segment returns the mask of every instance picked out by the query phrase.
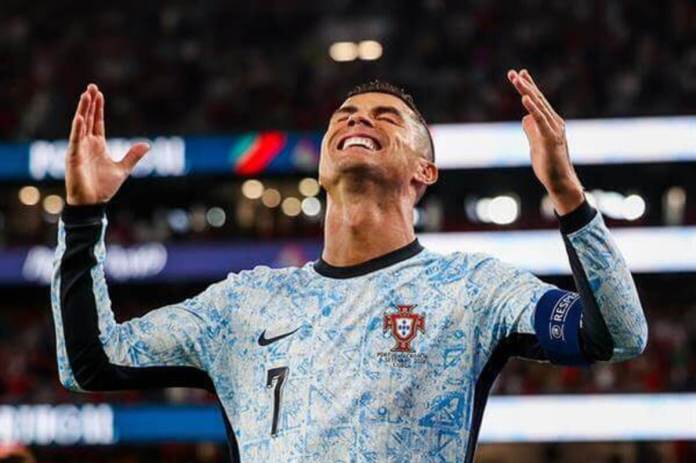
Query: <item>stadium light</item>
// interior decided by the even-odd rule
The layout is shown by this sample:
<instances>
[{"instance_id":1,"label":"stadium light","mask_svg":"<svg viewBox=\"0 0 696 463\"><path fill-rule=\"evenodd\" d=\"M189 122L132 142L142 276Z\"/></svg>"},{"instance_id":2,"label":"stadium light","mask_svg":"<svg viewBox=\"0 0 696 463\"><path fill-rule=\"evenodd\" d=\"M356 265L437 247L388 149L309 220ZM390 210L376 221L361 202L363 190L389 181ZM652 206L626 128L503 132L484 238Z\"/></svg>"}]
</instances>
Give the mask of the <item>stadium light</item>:
<instances>
[{"instance_id":1,"label":"stadium light","mask_svg":"<svg viewBox=\"0 0 696 463\"><path fill-rule=\"evenodd\" d=\"M173 209L167 213L167 221L171 229L178 233L184 233L188 231L190 227L190 223L188 215L183 209Z\"/></svg>"},{"instance_id":2,"label":"stadium light","mask_svg":"<svg viewBox=\"0 0 696 463\"><path fill-rule=\"evenodd\" d=\"M23 186L19 191L18 196L21 203L28 206L32 206L37 204L40 200L40 192L37 187L31 186Z\"/></svg>"},{"instance_id":3,"label":"stadium light","mask_svg":"<svg viewBox=\"0 0 696 463\"><path fill-rule=\"evenodd\" d=\"M320 190L320 186L317 180L310 177L308 177L301 180L298 185L298 189L301 194L306 197L312 197L318 195Z\"/></svg>"},{"instance_id":4,"label":"stadium light","mask_svg":"<svg viewBox=\"0 0 696 463\"><path fill-rule=\"evenodd\" d=\"M62 210L64 205L64 201L60 196L56 195L49 195L44 199L43 204L44 211L52 215L56 215L60 214Z\"/></svg>"},{"instance_id":5,"label":"stadium light","mask_svg":"<svg viewBox=\"0 0 696 463\"><path fill-rule=\"evenodd\" d=\"M597 202L597 207L602 213L611 218L620 220L625 218L624 215L624 196L618 192L597 190L593 192Z\"/></svg>"},{"instance_id":6,"label":"stadium light","mask_svg":"<svg viewBox=\"0 0 696 463\"><path fill-rule=\"evenodd\" d=\"M519 215L519 205L516 199L511 196L504 195L493 198L489 204L488 209L491 222L500 225L506 225L515 221Z\"/></svg>"},{"instance_id":7,"label":"stadium light","mask_svg":"<svg viewBox=\"0 0 696 463\"><path fill-rule=\"evenodd\" d=\"M274 208L280 205L281 199L281 195L279 191L270 187L269 189L265 190L261 198L263 205L269 208Z\"/></svg>"},{"instance_id":8,"label":"stadium light","mask_svg":"<svg viewBox=\"0 0 696 463\"><path fill-rule=\"evenodd\" d=\"M209 224L213 227L218 228L222 227L225 223L226 219L226 213L222 208L218 207L213 207L207 211L206 218Z\"/></svg>"},{"instance_id":9,"label":"stadium light","mask_svg":"<svg viewBox=\"0 0 696 463\"><path fill-rule=\"evenodd\" d=\"M636 194L628 195L624 200L623 205L623 214L625 219L631 221L636 220L645 214L646 206L645 200L641 196Z\"/></svg>"},{"instance_id":10,"label":"stadium light","mask_svg":"<svg viewBox=\"0 0 696 463\"><path fill-rule=\"evenodd\" d=\"M379 59L383 53L383 48L381 44L377 41L373 40L365 40L358 43L358 55L361 60L365 60L370 61Z\"/></svg>"},{"instance_id":11,"label":"stadium light","mask_svg":"<svg viewBox=\"0 0 696 463\"><path fill-rule=\"evenodd\" d=\"M294 217L300 214L301 210L301 203L299 199L294 197L286 197L282 203L281 208L284 214L290 217Z\"/></svg>"},{"instance_id":12,"label":"stadium light","mask_svg":"<svg viewBox=\"0 0 696 463\"><path fill-rule=\"evenodd\" d=\"M330 46L329 50L329 54L331 58L335 61L340 62L347 62L356 60L358 57L358 47L356 43L350 42L335 42Z\"/></svg>"},{"instance_id":13,"label":"stadium light","mask_svg":"<svg viewBox=\"0 0 696 463\"><path fill-rule=\"evenodd\" d=\"M301 206L302 212L306 215L310 217L315 217L320 213L321 209L321 202L315 197L308 197L302 200Z\"/></svg>"},{"instance_id":14,"label":"stadium light","mask_svg":"<svg viewBox=\"0 0 696 463\"><path fill-rule=\"evenodd\" d=\"M245 181L242 185L242 194L247 198L252 200L261 198L264 191L264 187L263 183L258 180L250 179Z\"/></svg>"},{"instance_id":15,"label":"stadium light","mask_svg":"<svg viewBox=\"0 0 696 463\"><path fill-rule=\"evenodd\" d=\"M490 198L482 198L476 202L474 212L475 210L475 216L476 220L486 223L490 223L490 217L489 208L491 200Z\"/></svg>"},{"instance_id":16,"label":"stadium light","mask_svg":"<svg viewBox=\"0 0 696 463\"><path fill-rule=\"evenodd\" d=\"M476 201L473 211L473 219L485 223L493 223L499 225L506 225L514 222L519 217L520 209L519 201L514 197L510 195L501 195L491 198L482 198Z\"/></svg>"},{"instance_id":17,"label":"stadium light","mask_svg":"<svg viewBox=\"0 0 696 463\"><path fill-rule=\"evenodd\" d=\"M668 225L680 225L683 221L686 202L686 193L683 187L674 186L669 189L663 196L664 223Z\"/></svg>"},{"instance_id":18,"label":"stadium light","mask_svg":"<svg viewBox=\"0 0 696 463\"><path fill-rule=\"evenodd\" d=\"M589 203L598 209L605 215L610 218L617 220L624 220L633 221L643 216L646 210L646 203L643 197L637 194L633 194L626 196L619 192L598 190L594 190L591 192L587 192L586 195Z\"/></svg>"},{"instance_id":19,"label":"stadium light","mask_svg":"<svg viewBox=\"0 0 696 463\"><path fill-rule=\"evenodd\" d=\"M194 232L201 232L205 230L207 226L207 222L206 215L207 211L204 205L198 204L193 206L192 206L189 213L189 217L191 228Z\"/></svg>"}]
</instances>

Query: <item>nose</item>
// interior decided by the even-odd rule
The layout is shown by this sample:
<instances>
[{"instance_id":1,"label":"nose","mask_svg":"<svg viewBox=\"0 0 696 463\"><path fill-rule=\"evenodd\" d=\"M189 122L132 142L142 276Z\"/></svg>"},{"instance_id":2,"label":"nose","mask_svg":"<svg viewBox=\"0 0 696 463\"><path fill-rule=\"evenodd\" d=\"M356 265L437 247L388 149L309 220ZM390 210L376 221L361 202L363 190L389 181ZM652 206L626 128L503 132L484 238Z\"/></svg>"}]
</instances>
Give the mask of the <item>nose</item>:
<instances>
[{"instance_id":1,"label":"nose","mask_svg":"<svg viewBox=\"0 0 696 463\"><path fill-rule=\"evenodd\" d=\"M373 127L372 121L362 113L357 112L350 115L347 122L349 127L352 127L359 124L363 124L369 127Z\"/></svg>"}]
</instances>

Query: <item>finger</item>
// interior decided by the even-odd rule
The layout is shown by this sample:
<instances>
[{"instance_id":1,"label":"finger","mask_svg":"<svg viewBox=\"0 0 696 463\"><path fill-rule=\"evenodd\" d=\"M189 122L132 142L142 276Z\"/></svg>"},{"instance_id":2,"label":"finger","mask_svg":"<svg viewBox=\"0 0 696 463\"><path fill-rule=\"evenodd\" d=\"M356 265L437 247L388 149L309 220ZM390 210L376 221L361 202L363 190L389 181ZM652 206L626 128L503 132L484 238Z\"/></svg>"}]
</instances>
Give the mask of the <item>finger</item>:
<instances>
[{"instance_id":1,"label":"finger","mask_svg":"<svg viewBox=\"0 0 696 463\"><path fill-rule=\"evenodd\" d=\"M516 75L515 84L521 90L522 94L526 94L531 96L541 94L531 81L523 77L521 73Z\"/></svg>"},{"instance_id":2,"label":"finger","mask_svg":"<svg viewBox=\"0 0 696 463\"><path fill-rule=\"evenodd\" d=\"M527 69L522 69L519 74L521 77L529 83L534 91L539 95L542 102L548 111L556 118L561 118L556 112L553 107L548 101L545 96L543 92L539 89L532 76Z\"/></svg>"},{"instance_id":3,"label":"finger","mask_svg":"<svg viewBox=\"0 0 696 463\"><path fill-rule=\"evenodd\" d=\"M90 84L88 87L88 91L90 94L90 104L86 119L86 128L88 134L92 134L94 127L94 119L96 107L96 103L98 91L96 85Z\"/></svg>"},{"instance_id":4,"label":"finger","mask_svg":"<svg viewBox=\"0 0 696 463\"><path fill-rule=\"evenodd\" d=\"M84 115L89 105L89 96L87 92L83 92L80 96L80 98L77 107L76 106L75 116L82 115Z\"/></svg>"},{"instance_id":5,"label":"finger","mask_svg":"<svg viewBox=\"0 0 696 463\"><path fill-rule=\"evenodd\" d=\"M70 148L69 146L68 152L71 153L75 152L74 147L79 141L83 132L84 128L84 119L81 115L77 114L73 119L69 140Z\"/></svg>"},{"instance_id":6,"label":"finger","mask_svg":"<svg viewBox=\"0 0 696 463\"><path fill-rule=\"evenodd\" d=\"M130 174L138 163L150 149L150 146L146 143L135 143L129 150L124 157L120 162L121 166Z\"/></svg>"},{"instance_id":7,"label":"finger","mask_svg":"<svg viewBox=\"0 0 696 463\"><path fill-rule=\"evenodd\" d=\"M533 88L531 83L522 77L518 77L518 82L525 92L523 96L527 96L530 97L536 106L546 117L550 126L555 129L560 127L559 117L550 109L550 105L546 104L541 93Z\"/></svg>"},{"instance_id":8,"label":"finger","mask_svg":"<svg viewBox=\"0 0 696 463\"><path fill-rule=\"evenodd\" d=\"M79 140L84 124L84 118L82 115L86 110L89 104L89 97L87 93L83 92L80 97L72 123L69 139L69 143L75 143Z\"/></svg>"},{"instance_id":9,"label":"finger","mask_svg":"<svg viewBox=\"0 0 696 463\"><path fill-rule=\"evenodd\" d=\"M526 95L532 98L541 110L549 112L548 116L553 117L550 111L548 111L542 100L542 96L538 90L534 88L532 84L518 73L514 71L509 73L509 78L520 95L524 97Z\"/></svg>"},{"instance_id":10,"label":"finger","mask_svg":"<svg viewBox=\"0 0 696 463\"><path fill-rule=\"evenodd\" d=\"M544 94L539 88L529 71L524 68L519 74L528 82L529 82L532 88L539 96L544 105L551 114L555 117L561 118L556 112L553 107L548 101Z\"/></svg>"},{"instance_id":11,"label":"finger","mask_svg":"<svg viewBox=\"0 0 696 463\"><path fill-rule=\"evenodd\" d=\"M543 94L539 88L531 75L527 69L522 69L518 74L522 82L522 84L532 92L539 95L542 99L546 100Z\"/></svg>"},{"instance_id":12,"label":"finger","mask_svg":"<svg viewBox=\"0 0 696 463\"><path fill-rule=\"evenodd\" d=\"M529 93L528 87L525 87L522 80L517 72L513 70L509 70L507 75L509 80L513 85L520 95L521 96L525 95L525 94Z\"/></svg>"},{"instance_id":13,"label":"finger","mask_svg":"<svg viewBox=\"0 0 696 463\"><path fill-rule=\"evenodd\" d=\"M105 102L104 95L100 92L98 92L95 104L95 120L94 127L93 131L94 135L101 136L105 136L104 112L104 108Z\"/></svg>"},{"instance_id":14,"label":"finger","mask_svg":"<svg viewBox=\"0 0 696 463\"><path fill-rule=\"evenodd\" d=\"M77 114L79 114L85 121L87 116L91 100L91 96L90 96L89 92L85 91L81 96L80 102L79 102L77 110Z\"/></svg>"},{"instance_id":15,"label":"finger","mask_svg":"<svg viewBox=\"0 0 696 463\"><path fill-rule=\"evenodd\" d=\"M552 137L554 133L553 127L549 123L549 121L546 115L539 107L529 95L522 96L522 103L534 119L537 124L542 135L549 137Z\"/></svg>"},{"instance_id":16,"label":"finger","mask_svg":"<svg viewBox=\"0 0 696 463\"><path fill-rule=\"evenodd\" d=\"M519 75L523 77L523 78L527 80L531 83L536 87L537 87L536 83L533 78L530 72L525 68L520 71Z\"/></svg>"},{"instance_id":17,"label":"finger","mask_svg":"<svg viewBox=\"0 0 696 463\"><path fill-rule=\"evenodd\" d=\"M512 83L522 97L522 102L526 109L534 116L530 107L531 107L526 101L526 99L534 103L534 108L542 113L545 112L544 119L546 121L545 125L550 127L557 125L552 114L547 109L540 98L540 94L534 90L530 82L523 78L522 78L520 74L513 70L508 71L508 78Z\"/></svg>"}]
</instances>

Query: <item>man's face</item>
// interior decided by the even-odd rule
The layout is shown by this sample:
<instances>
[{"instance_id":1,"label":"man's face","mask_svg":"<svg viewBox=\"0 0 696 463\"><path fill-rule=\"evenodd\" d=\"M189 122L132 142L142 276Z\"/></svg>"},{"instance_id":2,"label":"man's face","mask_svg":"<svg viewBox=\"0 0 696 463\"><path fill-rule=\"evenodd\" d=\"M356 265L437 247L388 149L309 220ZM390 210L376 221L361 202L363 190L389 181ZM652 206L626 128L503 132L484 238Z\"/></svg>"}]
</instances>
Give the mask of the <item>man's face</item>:
<instances>
[{"instance_id":1,"label":"man's face","mask_svg":"<svg viewBox=\"0 0 696 463\"><path fill-rule=\"evenodd\" d=\"M424 132L413 112L401 99L387 93L364 93L348 98L333 114L322 142L321 156L319 174L320 183L328 190L344 176L354 175L379 181L383 185L387 184L407 188L412 182L421 162L427 162L422 157L423 150L427 148Z\"/></svg>"}]
</instances>

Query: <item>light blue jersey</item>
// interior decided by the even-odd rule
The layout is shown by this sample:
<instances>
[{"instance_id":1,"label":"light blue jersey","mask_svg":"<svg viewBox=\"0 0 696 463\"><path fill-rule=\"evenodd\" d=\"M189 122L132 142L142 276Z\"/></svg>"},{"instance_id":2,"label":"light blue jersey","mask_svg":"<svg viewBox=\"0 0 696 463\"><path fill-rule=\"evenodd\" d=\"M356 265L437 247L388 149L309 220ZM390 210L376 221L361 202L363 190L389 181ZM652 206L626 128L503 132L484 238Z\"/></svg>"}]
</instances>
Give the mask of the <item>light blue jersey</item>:
<instances>
[{"instance_id":1,"label":"light blue jersey","mask_svg":"<svg viewBox=\"0 0 696 463\"><path fill-rule=\"evenodd\" d=\"M619 361L639 354L646 345L647 327L632 278L600 215L585 206L586 221L564 236L572 260L576 259L590 295L561 291L530 274L484 254L465 252L441 255L422 248L417 241L384 256L353 267L332 267L322 260L299 267L276 269L261 267L232 274L195 297L119 324L114 319L104 277L106 219L98 208L72 208L61 219L52 294L61 382L72 390L119 389L152 385L194 385L175 377L200 372L210 378L236 436L234 457L246 462L471 462L490 386L509 356L519 356L556 363L579 364L593 362L581 333L591 297L611 337L608 357ZM89 344L90 332L101 341ZM147 371L151 379L134 376Z\"/></svg>"}]
</instances>

